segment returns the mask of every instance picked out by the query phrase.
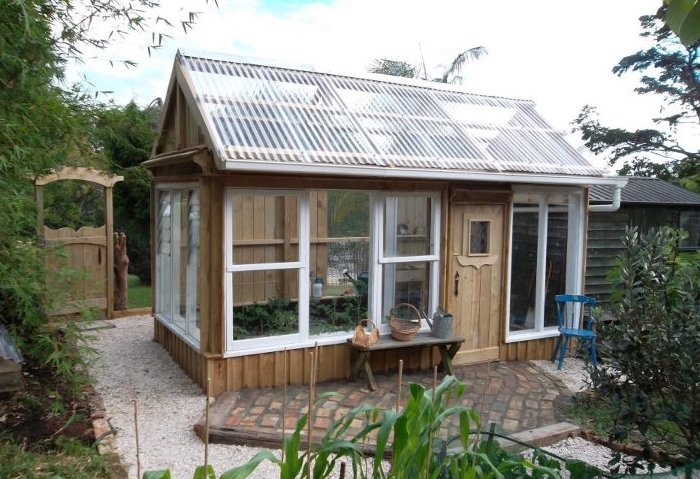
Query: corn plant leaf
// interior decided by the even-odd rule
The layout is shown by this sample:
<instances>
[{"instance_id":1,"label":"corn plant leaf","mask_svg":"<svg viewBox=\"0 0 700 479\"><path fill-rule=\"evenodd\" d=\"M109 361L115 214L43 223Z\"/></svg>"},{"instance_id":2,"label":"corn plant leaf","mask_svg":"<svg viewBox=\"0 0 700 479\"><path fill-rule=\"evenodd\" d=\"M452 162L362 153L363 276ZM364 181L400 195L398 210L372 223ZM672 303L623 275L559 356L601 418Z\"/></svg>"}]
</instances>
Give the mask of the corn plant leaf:
<instances>
[{"instance_id":1,"label":"corn plant leaf","mask_svg":"<svg viewBox=\"0 0 700 479\"><path fill-rule=\"evenodd\" d=\"M279 465L279 460L271 451L261 451L245 464L227 471L221 475L220 479L245 479L257 468L259 464L266 460L268 460ZM159 478L151 478L154 479L161 479ZM168 478L162 478L165 479L169 479L169 475Z\"/></svg>"},{"instance_id":2,"label":"corn plant leaf","mask_svg":"<svg viewBox=\"0 0 700 479\"><path fill-rule=\"evenodd\" d=\"M194 472L193 479L216 479L216 475L212 465L209 464L205 466L203 465L197 467Z\"/></svg>"},{"instance_id":3,"label":"corn plant leaf","mask_svg":"<svg viewBox=\"0 0 700 479\"><path fill-rule=\"evenodd\" d=\"M171 479L171 475L169 470L156 470L154 471L145 471L142 476L142 479Z\"/></svg>"},{"instance_id":4,"label":"corn plant leaf","mask_svg":"<svg viewBox=\"0 0 700 479\"><path fill-rule=\"evenodd\" d=\"M390 433L394 427L395 423L401 416L401 414L397 412L386 410L381 426L377 434L375 458L373 465L373 477L379 477L380 472L382 469L382 460L386 451ZM400 433L396 432L395 435Z\"/></svg>"}]
</instances>

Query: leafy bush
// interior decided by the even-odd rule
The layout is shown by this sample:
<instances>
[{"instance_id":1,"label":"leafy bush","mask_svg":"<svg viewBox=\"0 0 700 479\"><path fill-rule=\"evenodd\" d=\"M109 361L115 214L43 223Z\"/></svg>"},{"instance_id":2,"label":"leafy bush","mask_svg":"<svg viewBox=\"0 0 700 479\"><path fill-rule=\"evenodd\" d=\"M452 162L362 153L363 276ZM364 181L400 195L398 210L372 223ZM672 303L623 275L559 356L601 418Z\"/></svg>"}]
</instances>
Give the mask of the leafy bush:
<instances>
[{"instance_id":1,"label":"leafy bush","mask_svg":"<svg viewBox=\"0 0 700 479\"><path fill-rule=\"evenodd\" d=\"M615 439L624 439L634 431L640 434L649 450L653 445L681 451L690 459L700 455L700 325L700 255L688 261L679 256L679 244L683 236L679 231L668 228L654 229L640 235L636 228L628 228L623 237L624 250L618 259L617 270L619 285L613 297L612 310L614 321L599 328L601 338L600 354L605 367L592 371L593 384L599 393L598 398L617 412L613 435Z\"/></svg>"}]
</instances>

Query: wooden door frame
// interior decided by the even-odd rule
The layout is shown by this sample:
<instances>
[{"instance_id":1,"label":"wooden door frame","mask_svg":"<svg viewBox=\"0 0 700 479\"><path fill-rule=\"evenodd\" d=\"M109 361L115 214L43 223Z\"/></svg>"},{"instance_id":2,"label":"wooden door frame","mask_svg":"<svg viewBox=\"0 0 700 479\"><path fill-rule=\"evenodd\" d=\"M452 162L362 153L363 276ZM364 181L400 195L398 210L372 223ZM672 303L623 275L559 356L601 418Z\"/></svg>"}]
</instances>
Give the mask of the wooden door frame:
<instances>
[{"instance_id":1,"label":"wooden door frame","mask_svg":"<svg viewBox=\"0 0 700 479\"><path fill-rule=\"evenodd\" d=\"M464 205L487 205L503 207L502 248L503 261L501 274L500 317L499 351L498 358L491 358L486 360L497 359L505 359L506 350L504 350L506 330L505 317L507 308L509 272L511 245L511 226L513 202L513 192L509 185L501 189L492 188L466 187L453 187L449 189L443 210L444 230L442 249L442 261L443 265L441 302L446 309L450 299L450 280L449 275L451 260L450 255L451 247L449 238L453 227L452 217L453 207Z\"/></svg>"}]
</instances>

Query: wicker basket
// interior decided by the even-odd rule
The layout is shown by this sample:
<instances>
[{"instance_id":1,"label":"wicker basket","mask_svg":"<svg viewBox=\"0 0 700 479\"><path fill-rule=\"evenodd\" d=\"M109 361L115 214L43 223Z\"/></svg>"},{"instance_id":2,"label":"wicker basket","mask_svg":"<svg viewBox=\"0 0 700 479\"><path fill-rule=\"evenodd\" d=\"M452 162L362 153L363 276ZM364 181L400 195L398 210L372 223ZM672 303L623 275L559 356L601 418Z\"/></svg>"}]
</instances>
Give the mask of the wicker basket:
<instances>
[{"instance_id":1,"label":"wicker basket","mask_svg":"<svg viewBox=\"0 0 700 479\"><path fill-rule=\"evenodd\" d=\"M417 308L411 304L407 303L400 303L393 307L390 312L389 324L391 332L391 337L399 341L409 341L413 339L421 326L420 324L421 316ZM405 312L408 311L408 315L416 317L413 319L404 318L405 314L398 316L401 311Z\"/></svg>"},{"instance_id":2,"label":"wicker basket","mask_svg":"<svg viewBox=\"0 0 700 479\"><path fill-rule=\"evenodd\" d=\"M373 322L367 319L363 319L357 323L352 339L352 343L359 346L368 347L376 343L379 338L379 330ZM368 333L365 329L366 325L370 327L370 332Z\"/></svg>"}]
</instances>

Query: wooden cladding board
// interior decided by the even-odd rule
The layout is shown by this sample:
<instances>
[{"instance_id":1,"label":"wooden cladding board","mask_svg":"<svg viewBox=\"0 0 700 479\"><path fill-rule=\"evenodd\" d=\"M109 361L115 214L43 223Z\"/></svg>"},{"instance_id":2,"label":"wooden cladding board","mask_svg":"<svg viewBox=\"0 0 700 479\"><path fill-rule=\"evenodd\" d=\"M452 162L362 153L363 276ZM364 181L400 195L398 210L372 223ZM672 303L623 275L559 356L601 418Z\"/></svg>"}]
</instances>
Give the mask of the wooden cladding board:
<instances>
[{"instance_id":1,"label":"wooden cladding board","mask_svg":"<svg viewBox=\"0 0 700 479\"><path fill-rule=\"evenodd\" d=\"M514 360L549 360L553 351L556 337L548 338L525 341L515 342L501 345L501 354L500 359L509 361Z\"/></svg>"},{"instance_id":2,"label":"wooden cladding board","mask_svg":"<svg viewBox=\"0 0 700 479\"><path fill-rule=\"evenodd\" d=\"M247 388L280 387L284 385L286 377L287 384L307 384L310 370L310 354L314 351L313 347L243 356L231 358L213 357L207 358L157 320L154 320L154 338L170 355L173 359L202 390L206 389L207 377L211 378L210 393L213 397L227 390L237 390ZM405 370L428 369L441 360L437 348L405 348L407 349L378 352L374 353L371 358L373 371L380 373L398 370L399 360L403 359ZM318 381L324 381L349 378L351 354L357 354L345 343L318 347Z\"/></svg>"}]
</instances>

